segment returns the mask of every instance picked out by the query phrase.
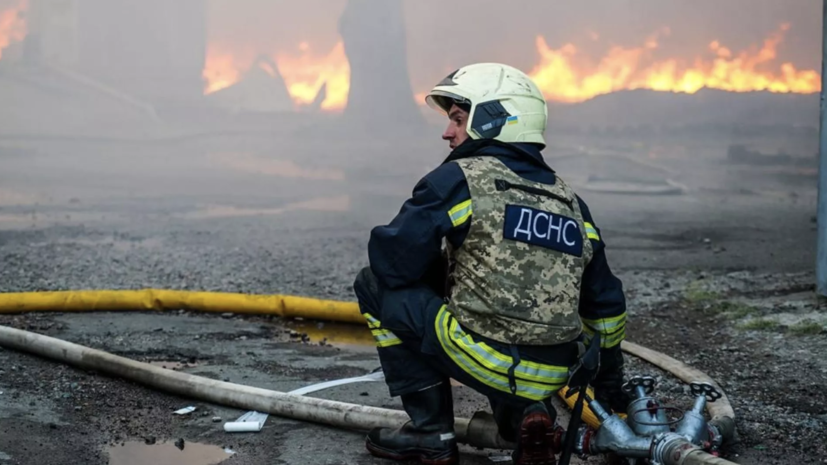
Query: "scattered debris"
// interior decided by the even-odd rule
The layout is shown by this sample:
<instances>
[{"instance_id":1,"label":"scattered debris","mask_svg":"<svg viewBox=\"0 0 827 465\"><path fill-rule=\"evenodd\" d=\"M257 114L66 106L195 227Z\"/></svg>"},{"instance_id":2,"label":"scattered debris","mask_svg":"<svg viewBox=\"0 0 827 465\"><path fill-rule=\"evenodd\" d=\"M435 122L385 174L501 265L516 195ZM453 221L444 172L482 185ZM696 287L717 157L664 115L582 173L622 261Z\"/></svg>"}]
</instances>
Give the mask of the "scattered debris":
<instances>
[{"instance_id":1,"label":"scattered debris","mask_svg":"<svg viewBox=\"0 0 827 465\"><path fill-rule=\"evenodd\" d=\"M216 423L221 421L222 419L221 417L217 416L213 416L212 418L212 422Z\"/></svg>"},{"instance_id":2,"label":"scattered debris","mask_svg":"<svg viewBox=\"0 0 827 465\"><path fill-rule=\"evenodd\" d=\"M249 411L237 419L233 422L226 422L224 425L224 430L229 433L244 432L259 432L263 427L269 415L270 414L253 411Z\"/></svg>"},{"instance_id":3,"label":"scattered debris","mask_svg":"<svg viewBox=\"0 0 827 465\"><path fill-rule=\"evenodd\" d=\"M189 406L178 410L172 413L179 415L183 415L191 413L195 411L196 410L196 406Z\"/></svg>"},{"instance_id":4,"label":"scattered debris","mask_svg":"<svg viewBox=\"0 0 827 465\"><path fill-rule=\"evenodd\" d=\"M510 462L512 459L512 457L508 455L493 455L488 457L491 462L499 463L502 462Z\"/></svg>"},{"instance_id":5,"label":"scattered debris","mask_svg":"<svg viewBox=\"0 0 827 465\"><path fill-rule=\"evenodd\" d=\"M178 438L180 439L176 440L174 444L175 446L176 447L181 450L184 450L185 446L185 442L183 438Z\"/></svg>"}]
</instances>

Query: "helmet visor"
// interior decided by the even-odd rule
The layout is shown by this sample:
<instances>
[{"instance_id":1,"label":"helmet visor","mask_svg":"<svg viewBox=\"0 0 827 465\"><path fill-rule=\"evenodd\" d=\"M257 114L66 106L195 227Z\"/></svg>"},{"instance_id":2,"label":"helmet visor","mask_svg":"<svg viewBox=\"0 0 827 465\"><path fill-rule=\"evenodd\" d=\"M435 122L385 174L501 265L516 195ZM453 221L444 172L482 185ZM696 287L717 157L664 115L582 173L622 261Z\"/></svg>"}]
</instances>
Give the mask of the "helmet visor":
<instances>
[{"instance_id":1,"label":"helmet visor","mask_svg":"<svg viewBox=\"0 0 827 465\"><path fill-rule=\"evenodd\" d=\"M472 102L466 98L453 93L448 92L441 90L432 90L425 99L428 106L437 111L444 114L448 114L450 108L454 105L460 106L467 111L470 111Z\"/></svg>"}]
</instances>

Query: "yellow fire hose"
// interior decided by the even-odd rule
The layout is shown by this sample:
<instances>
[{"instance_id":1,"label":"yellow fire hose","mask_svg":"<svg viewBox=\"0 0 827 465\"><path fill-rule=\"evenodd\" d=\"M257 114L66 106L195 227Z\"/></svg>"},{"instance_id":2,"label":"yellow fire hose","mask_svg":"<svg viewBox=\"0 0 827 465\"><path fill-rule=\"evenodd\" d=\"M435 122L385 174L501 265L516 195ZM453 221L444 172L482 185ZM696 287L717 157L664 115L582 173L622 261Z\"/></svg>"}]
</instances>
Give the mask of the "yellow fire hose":
<instances>
[{"instance_id":1,"label":"yellow fire hose","mask_svg":"<svg viewBox=\"0 0 827 465\"><path fill-rule=\"evenodd\" d=\"M273 315L285 318L299 318L361 324L366 324L356 303L283 295L258 295L234 293L185 291L152 289L136 290L87 290L20 293L0 293L0 314L40 312L143 311L186 310L199 312ZM684 381L706 381L718 385L705 374L663 354L623 341L622 349L674 374ZM712 418L723 417L734 418L734 412L725 396L714 404L707 404ZM582 421L596 429L601 423L588 406L584 406ZM565 398L567 389L563 388L558 393L571 409L577 397ZM593 396L591 389L588 395Z\"/></svg>"},{"instance_id":2,"label":"yellow fire hose","mask_svg":"<svg viewBox=\"0 0 827 465\"><path fill-rule=\"evenodd\" d=\"M304 297L281 295L260 295L214 292L200 292L154 289L136 290L87 290L20 293L0 293L0 313L118 311L157 311L181 309L200 312L272 315L287 318L300 318L366 324L356 303L326 300Z\"/></svg>"}]
</instances>

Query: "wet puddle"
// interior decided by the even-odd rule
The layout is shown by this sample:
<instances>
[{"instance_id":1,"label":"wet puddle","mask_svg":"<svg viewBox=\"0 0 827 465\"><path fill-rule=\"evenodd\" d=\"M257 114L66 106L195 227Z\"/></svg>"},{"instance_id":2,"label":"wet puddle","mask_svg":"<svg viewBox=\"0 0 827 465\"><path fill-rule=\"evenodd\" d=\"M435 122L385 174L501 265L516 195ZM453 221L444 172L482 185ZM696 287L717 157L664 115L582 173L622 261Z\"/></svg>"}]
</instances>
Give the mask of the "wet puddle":
<instances>
[{"instance_id":1,"label":"wet puddle","mask_svg":"<svg viewBox=\"0 0 827 465\"><path fill-rule=\"evenodd\" d=\"M308 343L315 344L322 342L345 351L362 354L376 354L376 346L373 337L366 326L336 323L323 323L298 321L293 322L288 326L297 334L296 338L305 335ZM464 385L454 379L450 379L451 386L464 387Z\"/></svg>"},{"instance_id":2,"label":"wet puddle","mask_svg":"<svg viewBox=\"0 0 827 465\"><path fill-rule=\"evenodd\" d=\"M132 240L128 239L116 239L112 237L105 237L100 239L86 238L71 238L51 240L47 242L37 243L39 245L75 245L91 247L110 247L114 250L121 251L129 251L136 248L155 249L161 247L164 243L162 239L158 238L136 239Z\"/></svg>"},{"instance_id":3,"label":"wet puddle","mask_svg":"<svg viewBox=\"0 0 827 465\"><path fill-rule=\"evenodd\" d=\"M46 200L39 196L32 194L0 187L0 206L11 206L32 205L36 205Z\"/></svg>"},{"instance_id":4,"label":"wet puddle","mask_svg":"<svg viewBox=\"0 0 827 465\"><path fill-rule=\"evenodd\" d=\"M195 219L216 218L225 218L255 216L273 216L293 211L345 212L350 210L351 204L349 196L337 196L333 197L318 198L300 202L291 203L281 207L271 208L249 208L221 205L212 205L205 208L186 215L186 217Z\"/></svg>"},{"instance_id":5,"label":"wet puddle","mask_svg":"<svg viewBox=\"0 0 827 465\"><path fill-rule=\"evenodd\" d=\"M14 223L18 224L23 223L32 223L33 221L31 214L0 214L0 223Z\"/></svg>"},{"instance_id":6,"label":"wet puddle","mask_svg":"<svg viewBox=\"0 0 827 465\"><path fill-rule=\"evenodd\" d=\"M37 211L15 212L4 212L0 205L0 227L9 229L53 226L64 224L78 224L104 220L108 217L106 213L94 212L73 212L69 213L64 211Z\"/></svg>"},{"instance_id":7,"label":"wet puddle","mask_svg":"<svg viewBox=\"0 0 827 465\"><path fill-rule=\"evenodd\" d=\"M296 322L290 325L290 328L300 335L306 335L308 343L315 344L323 343L346 350L357 352L375 352L375 342L367 326L335 323L305 322Z\"/></svg>"},{"instance_id":8,"label":"wet puddle","mask_svg":"<svg viewBox=\"0 0 827 465\"><path fill-rule=\"evenodd\" d=\"M239 153L232 154L218 154L210 156L211 160L223 166L237 171L272 176L312 180L343 180L345 176L341 170L318 168L305 168L292 161L287 160L269 159L258 157L251 154Z\"/></svg>"},{"instance_id":9,"label":"wet puddle","mask_svg":"<svg viewBox=\"0 0 827 465\"><path fill-rule=\"evenodd\" d=\"M212 445L186 442L176 444L172 442L148 445L143 442L131 441L121 445L111 446L108 451L110 459L108 465L218 465L229 458L234 453L221 447Z\"/></svg>"}]
</instances>

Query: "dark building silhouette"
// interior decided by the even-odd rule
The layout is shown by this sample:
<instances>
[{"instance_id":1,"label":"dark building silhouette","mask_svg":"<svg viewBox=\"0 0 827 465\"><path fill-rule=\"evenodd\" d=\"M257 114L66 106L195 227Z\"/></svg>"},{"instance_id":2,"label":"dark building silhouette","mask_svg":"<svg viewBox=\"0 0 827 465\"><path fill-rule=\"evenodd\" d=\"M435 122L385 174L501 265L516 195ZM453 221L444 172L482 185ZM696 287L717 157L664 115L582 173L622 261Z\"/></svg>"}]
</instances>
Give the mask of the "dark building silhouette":
<instances>
[{"instance_id":1,"label":"dark building silhouette","mask_svg":"<svg viewBox=\"0 0 827 465\"><path fill-rule=\"evenodd\" d=\"M348 122L373 126L380 125L397 128L403 131L424 126L424 120L414 100L408 73L406 35L402 0L349 0L340 19L339 27L351 69L350 90L344 115Z\"/></svg>"}]
</instances>

